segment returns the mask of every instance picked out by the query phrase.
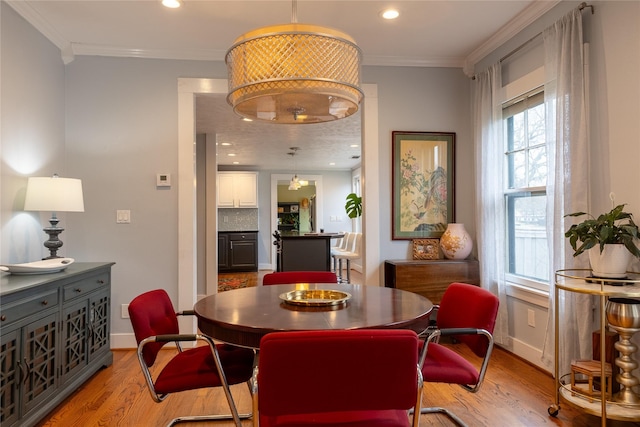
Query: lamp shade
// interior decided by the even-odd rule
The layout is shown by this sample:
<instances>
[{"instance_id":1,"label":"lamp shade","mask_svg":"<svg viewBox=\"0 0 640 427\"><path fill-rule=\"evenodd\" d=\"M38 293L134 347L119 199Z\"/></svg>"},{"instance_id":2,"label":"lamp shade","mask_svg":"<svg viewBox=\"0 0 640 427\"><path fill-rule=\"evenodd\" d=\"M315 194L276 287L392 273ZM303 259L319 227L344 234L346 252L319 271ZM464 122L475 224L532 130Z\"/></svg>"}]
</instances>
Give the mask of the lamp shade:
<instances>
[{"instance_id":1,"label":"lamp shade","mask_svg":"<svg viewBox=\"0 0 640 427\"><path fill-rule=\"evenodd\" d=\"M30 177L28 181L25 199L24 211L73 212L84 212L84 203L83 198L82 183L80 179L66 178L55 177Z\"/></svg>"},{"instance_id":2,"label":"lamp shade","mask_svg":"<svg viewBox=\"0 0 640 427\"><path fill-rule=\"evenodd\" d=\"M363 96L360 86L360 69L361 51L350 36L337 30L312 25L292 23L261 28L241 35L227 52L225 60L228 70L229 91L227 100L236 113L244 117L276 123L291 124L318 123L340 119L356 113Z\"/></svg>"}]
</instances>

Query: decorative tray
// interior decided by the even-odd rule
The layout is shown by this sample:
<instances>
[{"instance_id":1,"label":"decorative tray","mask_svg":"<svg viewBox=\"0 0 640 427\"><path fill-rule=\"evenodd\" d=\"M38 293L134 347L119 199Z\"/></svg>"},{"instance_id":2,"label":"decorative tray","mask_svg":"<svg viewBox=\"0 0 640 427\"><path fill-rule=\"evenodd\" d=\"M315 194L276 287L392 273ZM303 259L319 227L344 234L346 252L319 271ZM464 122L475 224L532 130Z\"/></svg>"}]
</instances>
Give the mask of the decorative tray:
<instances>
[{"instance_id":1,"label":"decorative tray","mask_svg":"<svg viewBox=\"0 0 640 427\"><path fill-rule=\"evenodd\" d=\"M313 290L296 290L280 294L279 298L287 304L311 307L318 307L339 305L345 303L351 298L351 294L342 291L332 290L324 290L317 289Z\"/></svg>"},{"instance_id":2,"label":"decorative tray","mask_svg":"<svg viewBox=\"0 0 640 427\"><path fill-rule=\"evenodd\" d=\"M62 271L74 262L74 258L56 258L54 259L48 259L34 262L18 264L10 264L0 265L0 271L4 271L16 275L44 274Z\"/></svg>"}]
</instances>

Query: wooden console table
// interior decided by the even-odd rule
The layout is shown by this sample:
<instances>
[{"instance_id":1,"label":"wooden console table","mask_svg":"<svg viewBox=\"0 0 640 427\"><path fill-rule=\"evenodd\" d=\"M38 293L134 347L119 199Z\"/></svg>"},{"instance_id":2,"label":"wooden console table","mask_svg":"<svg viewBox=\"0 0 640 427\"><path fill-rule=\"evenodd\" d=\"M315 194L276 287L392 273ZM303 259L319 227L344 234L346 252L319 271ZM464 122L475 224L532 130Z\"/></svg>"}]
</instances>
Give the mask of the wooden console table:
<instances>
[{"instance_id":1,"label":"wooden console table","mask_svg":"<svg viewBox=\"0 0 640 427\"><path fill-rule=\"evenodd\" d=\"M447 287L454 282L461 282L480 286L478 261L474 259L458 260L441 259L443 260L386 260L384 268L385 276L385 286L388 287L401 289L417 293L426 297L435 304L439 303Z\"/></svg>"}]
</instances>

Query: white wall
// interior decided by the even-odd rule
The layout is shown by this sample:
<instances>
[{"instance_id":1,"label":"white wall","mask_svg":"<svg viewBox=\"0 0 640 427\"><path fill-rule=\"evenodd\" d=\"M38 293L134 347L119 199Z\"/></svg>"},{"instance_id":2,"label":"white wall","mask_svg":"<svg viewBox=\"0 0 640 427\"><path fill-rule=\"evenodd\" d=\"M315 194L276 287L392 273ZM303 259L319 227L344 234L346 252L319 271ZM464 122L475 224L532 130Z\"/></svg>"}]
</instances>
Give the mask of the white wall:
<instances>
[{"instance_id":1,"label":"white wall","mask_svg":"<svg viewBox=\"0 0 640 427\"><path fill-rule=\"evenodd\" d=\"M365 184L369 173L379 175L380 218L379 231L381 246L380 259L411 259L411 240L391 240L392 172L391 158L392 148L392 131L456 132L455 157L455 221L464 223L469 233L475 236L474 175L472 133L470 127L470 79L459 69L449 68L381 67L364 67L363 74L363 81L378 84L380 164L380 170L372 171L365 169Z\"/></svg>"},{"instance_id":2,"label":"white wall","mask_svg":"<svg viewBox=\"0 0 640 427\"><path fill-rule=\"evenodd\" d=\"M67 165L65 153L65 116L64 111L65 99L64 66L58 49L3 2L0 5L1 20L0 31L1 47L1 132L0 143L1 155L0 172L0 261L4 263L17 263L37 260L50 254L42 243L49 238L42 230L48 223L51 213L23 212L27 176L50 176L56 172L61 176L74 177ZM64 244L61 253L69 255L74 253L74 241L64 232L60 237ZM80 213L61 214L59 227L70 228Z\"/></svg>"}]
</instances>

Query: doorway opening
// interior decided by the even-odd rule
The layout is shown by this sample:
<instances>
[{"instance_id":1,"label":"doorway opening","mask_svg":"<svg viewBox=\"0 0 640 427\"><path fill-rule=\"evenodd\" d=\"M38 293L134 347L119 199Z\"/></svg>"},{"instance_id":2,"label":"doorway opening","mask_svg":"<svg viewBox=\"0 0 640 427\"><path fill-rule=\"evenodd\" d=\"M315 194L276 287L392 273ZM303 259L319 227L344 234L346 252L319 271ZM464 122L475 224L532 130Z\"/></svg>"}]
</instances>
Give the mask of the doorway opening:
<instances>
[{"instance_id":1,"label":"doorway opening","mask_svg":"<svg viewBox=\"0 0 640 427\"><path fill-rule=\"evenodd\" d=\"M195 165L195 97L199 94L226 94L227 89L227 79L179 78L178 83L178 215L178 273L177 282L178 291L177 310L191 310L198 297L197 292L198 275L197 270L197 234L204 231L198 230L196 216L197 203ZM363 88L365 95L363 114L362 174L363 180L363 232L370 228L371 232L365 241L363 268L363 280L366 284L381 285L379 237L378 230L380 225L379 202L379 177L373 172L369 178L366 172L369 167L373 171L379 170L379 155L380 151L378 133L378 108L377 85L367 83ZM206 229L206 262L215 265L217 257L217 237ZM206 293L211 294L217 292L217 268L207 268L206 273ZM215 187L209 194L207 207L218 221L215 206ZM181 330L192 331L196 329L195 320L181 319ZM214 209L208 208L212 202Z\"/></svg>"}]
</instances>

